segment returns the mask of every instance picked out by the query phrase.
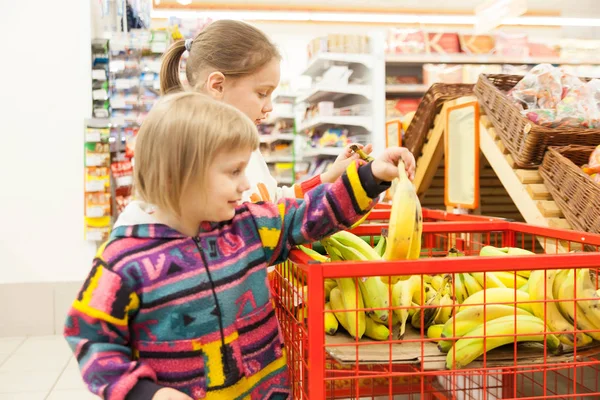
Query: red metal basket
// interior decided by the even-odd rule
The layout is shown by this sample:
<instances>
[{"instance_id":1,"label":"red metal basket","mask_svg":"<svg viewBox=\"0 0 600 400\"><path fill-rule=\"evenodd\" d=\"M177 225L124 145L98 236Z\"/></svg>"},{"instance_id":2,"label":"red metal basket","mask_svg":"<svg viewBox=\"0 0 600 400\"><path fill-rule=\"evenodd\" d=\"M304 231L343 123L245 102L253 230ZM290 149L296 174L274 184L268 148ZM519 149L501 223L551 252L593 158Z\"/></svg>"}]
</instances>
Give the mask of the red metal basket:
<instances>
[{"instance_id":1,"label":"red metal basket","mask_svg":"<svg viewBox=\"0 0 600 400\"><path fill-rule=\"evenodd\" d=\"M446 369L445 357L423 331L414 330L402 340L373 341L367 338L356 340L342 333L331 336L325 335L324 308L324 279L329 278L406 275L451 274L453 278L459 273L501 271L547 270L588 268L597 278L600 264L600 235L546 228L476 216L460 216L427 210L423 213L427 220L442 221L424 223L421 260L390 262L359 262L315 263L300 251L293 251L287 264L278 266L272 282L279 321L286 346L294 399L322 400L327 399L518 399L596 399L600 398L600 348L593 346L568 348L560 355L554 355L545 347L533 347L511 344L487 353L463 369ZM532 251L536 255L503 257L478 257L479 251L485 244L500 247L518 247ZM372 223L359 226L352 232L361 236L378 237L387 224ZM301 303L308 306L308 318L298 318L293 307ZM466 257L444 257L452 245L464 252ZM388 210L373 210L371 220L384 219ZM308 291L303 291L291 284L291 273ZM360 312L358 304L347 312Z\"/></svg>"}]
</instances>

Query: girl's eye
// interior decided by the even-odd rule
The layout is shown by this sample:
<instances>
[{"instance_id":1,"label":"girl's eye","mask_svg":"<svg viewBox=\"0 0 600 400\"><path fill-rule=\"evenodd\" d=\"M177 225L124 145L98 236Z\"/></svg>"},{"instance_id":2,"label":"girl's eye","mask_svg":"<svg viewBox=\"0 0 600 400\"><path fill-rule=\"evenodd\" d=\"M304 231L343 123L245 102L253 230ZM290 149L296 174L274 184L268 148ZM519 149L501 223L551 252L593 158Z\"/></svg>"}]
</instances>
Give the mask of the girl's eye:
<instances>
[{"instance_id":1,"label":"girl's eye","mask_svg":"<svg viewBox=\"0 0 600 400\"><path fill-rule=\"evenodd\" d=\"M232 174L234 176L238 176L241 172L241 170L239 169L237 169L233 171Z\"/></svg>"},{"instance_id":2,"label":"girl's eye","mask_svg":"<svg viewBox=\"0 0 600 400\"><path fill-rule=\"evenodd\" d=\"M268 95L265 93L258 93L259 97L264 98L266 98Z\"/></svg>"}]
</instances>

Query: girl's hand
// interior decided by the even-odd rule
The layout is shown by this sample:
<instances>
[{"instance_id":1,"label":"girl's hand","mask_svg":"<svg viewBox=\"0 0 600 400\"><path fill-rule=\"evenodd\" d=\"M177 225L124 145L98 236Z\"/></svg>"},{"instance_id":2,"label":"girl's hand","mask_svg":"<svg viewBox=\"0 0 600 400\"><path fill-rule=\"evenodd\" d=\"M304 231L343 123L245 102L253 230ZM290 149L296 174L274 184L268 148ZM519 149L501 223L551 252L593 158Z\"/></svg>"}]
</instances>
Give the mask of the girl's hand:
<instances>
[{"instance_id":1,"label":"girl's hand","mask_svg":"<svg viewBox=\"0 0 600 400\"><path fill-rule=\"evenodd\" d=\"M374 177L379 180L387 182L391 182L394 178L398 178L399 174L398 167L399 161L403 162L409 179L412 181L414 178L416 163L414 156L408 149L401 147L390 147L385 150L382 155L372 162L372 172Z\"/></svg>"},{"instance_id":2,"label":"girl's hand","mask_svg":"<svg viewBox=\"0 0 600 400\"><path fill-rule=\"evenodd\" d=\"M350 148L350 146L355 145L362 149L366 154L370 154L372 151L372 146L373 145L369 144L365 146L357 143L353 143L346 146L342 154L338 156L333 164L329 167L327 171L321 174L321 181L324 183L332 183L344 173L349 165L356 160L360 159L359 155L353 152Z\"/></svg>"},{"instance_id":3,"label":"girl's hand","mask_svg":"<svg viewBox=\"0 0 600 400\"><path fill-rule=\"evenodd\" d=\"M181 392L171 388L162 388L156 392L152 398L152 400L193 400L192 398L185 394Z\"/></svg>"}]
</instances>

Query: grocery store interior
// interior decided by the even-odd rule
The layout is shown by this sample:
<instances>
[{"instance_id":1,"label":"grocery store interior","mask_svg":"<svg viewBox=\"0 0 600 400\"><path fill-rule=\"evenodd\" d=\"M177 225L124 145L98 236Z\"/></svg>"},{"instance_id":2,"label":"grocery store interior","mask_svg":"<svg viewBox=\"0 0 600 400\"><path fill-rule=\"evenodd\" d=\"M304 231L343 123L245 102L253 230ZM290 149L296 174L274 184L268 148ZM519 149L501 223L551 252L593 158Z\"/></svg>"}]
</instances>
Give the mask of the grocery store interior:
<instances>
[{"instance_id":1,"label":"grocery store interior","mask_svg":"<svg viewBox=\"0 0 600 400\"><path fill-rule=\"evenodd\" d=\"M578 279L592 286L570 285L571 302L547 302L520 309L538 320L552 309L564 317L566 329L542 324L534 339L544 346L520 347L514 335L502 347L464 362L479 373L457 375L426 329L444 325L458 311L440 312L427 323L427 313L394 312L415 340L401 348L401 340L388 345L394 333L385 326L388 316L375 322L388 333L377 339L368 311L365 339L385 342L373 351L360 346L349 316L325 313L325 333L307 329L314 319L296 314L307 304L283 288L291 273L306 288L310 279L300 273L269 272L284 344L287 350L293 399L538 399L600 399L600 323L598 281L600 231L600 159L600 8L595 0L458 0L454 1L362 0L1 0L0 11L2 98L0 112L2 126L0 264L0 400L79 400L99 398L86 388L76 357L63 336L67 314L89 274L93 258L110 235L118 216L134 198L135 138L147 114L161 97L160 76L162 55L177 41L192 39L217 20L241 20L263 31L281 54L279 83L270 96L272 108L258 126L261 152L270 173L280 187L297 186L327 171L350 143L372 146L375 159L396 145L408 148L417 162L412 188L422 209L422 226L414 223L420 245L416 258L439 258L466 254L464 264L452 258L442 270L429 276L422 296L409 297L409 304L461 303L458 286L464 286L464 299L490 288L513 290L513 312L518 290L533 300L533 277L552 280L540 286L564 300L558 280ZM390 211L400 183L394 183L355 235L369 238L380 259L391 262L380 227L393 231ZM515 269L494 275L474 272L478 266ZM595 294L575 307L573 300L588 288ZM342 279L331 278L334 289L325 287L326 297L341 289ZM561 356L553 354L550 337L560 339ZM184 52L179 66L184 85L188 52ZM549 334L571 328L571 339ZM326 245L318 255L336 261ZM90 387L101 390L102 383L91 378ZM471 266L458 277L455 266ZM530 268L553 267L536 275ZM306 383L312 379L325 382L315 387ZM335 323L334 336L327 331L329 322ZM501 257L515 255L513 264ZM438 368L443 379L432 377ZM477 261L491 255L489 263Z\"/></svg>"}]
</instances>

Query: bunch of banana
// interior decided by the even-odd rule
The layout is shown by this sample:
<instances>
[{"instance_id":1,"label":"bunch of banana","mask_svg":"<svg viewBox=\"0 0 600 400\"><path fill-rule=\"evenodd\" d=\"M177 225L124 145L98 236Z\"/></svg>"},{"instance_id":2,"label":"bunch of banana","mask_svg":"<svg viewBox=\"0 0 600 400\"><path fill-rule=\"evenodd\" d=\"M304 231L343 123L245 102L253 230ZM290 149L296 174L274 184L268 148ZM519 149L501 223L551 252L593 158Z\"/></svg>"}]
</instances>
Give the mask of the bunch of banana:
<instances>
[{"instance_id":1,"label":"bunch of banana","mask_svg":"<svg viewBox=\"0 0 600 400\"><path fill-rule=\"evenodd\" d=\"M587 334L577 330L570 321L561 314L558 307L558 302L554 302L553 287L558 270L537 270L531 272L529 280L529 295L532 301L538 301L530 305L534 315L547 323L550 331L555 333L560 341L565 344L572 346L576 345L580 347L590 344L593 339ZM577 283L577 293L581 296L583 295L585 282L580 282L578 278ZM578 301L579 306L585 310L586 305L584 301ZM595 288L590 287L591 292L595 293ZM588 279L581 279L590 282L588 273Z\"/></svg>"},{"instance_id":2,"label":"bunch of banana","mask_svg":"<svg viewBox=\"0 0 600 400\"><path fill-rule=\"evenodd\" d=\"M422 326L425 331L432 325L439 324L443 324L451 318L453 307L452 308L453 300L450 294L450 287L446 278L442 283L440 290L436 290L431 286L424 282L426 293L425 307L419 307L411 317L411 325L415 328L419 330Z\"/></svg>"},{"instance_id":3,"label":"bunch of banana","mask_svg":"<svg viewBox=\"0 0 600 400\"><path fill-rule=\"evenodd\" d=\"M421 241L423 221L421 205L415 190L414 186L407 176L404 163L400 161L398 165L399 177L392 201L392 206L388 231L383 259L388 261L397 260L413 260L419 258L421 250ZM394 285L399 281L407 279L409 277L395 276L382 276L381 278L385 283L389 283Z\"/></svg>"},{"instance_id":4,"label":"bunch of banana","mask_svg":"<svg viewBox=\"0 0 600 400\"><path fill-rule=\"evenodd\" d=\"M555 335L546 333L546 326L543 320L531 315L510 315L486 321L465 334L463 338L458 340L447 354L446 365L447 369L458 368L463 368L486 352L506 344L518 342L543 342L552 353L559 354L562 350L562 346L559 340Z\"/></svg>"},{"instance_id":5,"label":"bunch of banana","mask_svg":"<svg viewBox=\"0 0 600 400\"><path fill-rule=\"evenodd\" d=\"M480 256L510 256L527 255L531 255L536 254L530 251L523 249L512 247L497 248L493 246L484 246L480 251ZM530 271L517 271L515 274L522 277L527 279L530 275Z\"/></svg>"}]
</instances>

